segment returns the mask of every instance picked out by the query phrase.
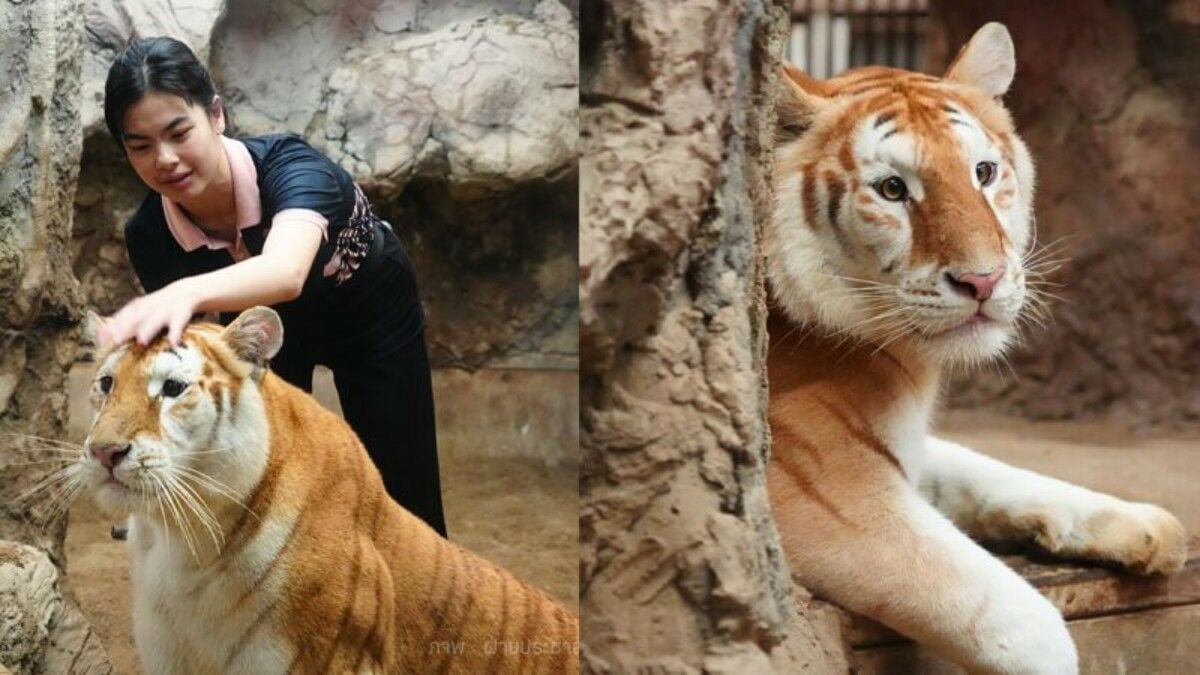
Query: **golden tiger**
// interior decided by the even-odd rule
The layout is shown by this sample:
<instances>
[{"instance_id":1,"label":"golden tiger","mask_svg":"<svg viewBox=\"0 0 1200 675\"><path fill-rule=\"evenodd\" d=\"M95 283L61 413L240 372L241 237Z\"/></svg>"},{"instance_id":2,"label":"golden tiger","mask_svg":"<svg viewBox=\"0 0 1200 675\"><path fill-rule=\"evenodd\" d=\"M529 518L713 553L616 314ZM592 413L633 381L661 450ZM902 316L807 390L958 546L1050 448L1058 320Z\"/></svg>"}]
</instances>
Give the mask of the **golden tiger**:
<instances>
[{"instance_id":1,"label":"golden tiger","mask_svg":"<svg viewBox=\"0 0 1200 675\"><path fill-rule=\"evenodd\" d=\"M774 302L792 323L774 321L768 364L770 387L769 419L775 447L768 471L769 495L787 556L798 580L819 594L915 639L975 673L1072 673L1078 671L1076 650L1060 614L1050 602L973 540L1032 541L1054 554L1119 563L1141 573L1175 572L1185 561L1185 532L1175 517L1155 506L1124 501L1007 465L927 433L944 368L989 360L1005 350L1030 304L1036 312L1038 272L1031 221L1034 181L1033 163L1001 101L1015 74L1014 47L1005 26L993 23L980 28L941 78L896 69L864 67L820 82L789 66L783 72L775 162L775 212L765 234L768 276Z\"/></svg>"},{"instance_id":2,"label":"golden tiger","mask_svg":"<svg viewBox=\"0 0 1200 675\"><path fill-rule=\"evenodd\" d=\"M360 441L341 419L269 370L268 361L282 345L282 325L274 311L260 307L246 310L229 327L194 323L174 348L164 338L144 348L131 343L102 353L92 392L96 415L76 469L98 503L114 516L130 515L128 537L134 593L134 637L140 661L149 673L254 673L575 672L578 667L578 618L550 598L496 566L447 541L391 499Z\"/></svg>"}]
</instances>

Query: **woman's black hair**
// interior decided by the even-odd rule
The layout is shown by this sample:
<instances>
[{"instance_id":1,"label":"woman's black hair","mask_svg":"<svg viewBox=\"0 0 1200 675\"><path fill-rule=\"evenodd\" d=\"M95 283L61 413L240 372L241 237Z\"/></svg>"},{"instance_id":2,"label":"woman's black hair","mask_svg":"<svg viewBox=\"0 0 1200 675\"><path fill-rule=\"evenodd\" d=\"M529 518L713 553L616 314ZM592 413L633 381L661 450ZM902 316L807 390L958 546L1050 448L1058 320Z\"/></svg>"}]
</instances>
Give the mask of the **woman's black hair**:
<instances>
[{"instance_id":1,"label":"woman's black hair","mask_svg":"<svg viewBox=\"0 0 1200 675\"><path fill-rule=\"evenodd\" d=\"M137 38L130 42L110 67L105 84L104 113L106 124L111 135L121 145L123 136L122 123L126 110L149 92L159 92L182 97L189 105L198 104L208 110L216 93L210 73L185 43L168 37Z\"/></svg>"}]
</instances>

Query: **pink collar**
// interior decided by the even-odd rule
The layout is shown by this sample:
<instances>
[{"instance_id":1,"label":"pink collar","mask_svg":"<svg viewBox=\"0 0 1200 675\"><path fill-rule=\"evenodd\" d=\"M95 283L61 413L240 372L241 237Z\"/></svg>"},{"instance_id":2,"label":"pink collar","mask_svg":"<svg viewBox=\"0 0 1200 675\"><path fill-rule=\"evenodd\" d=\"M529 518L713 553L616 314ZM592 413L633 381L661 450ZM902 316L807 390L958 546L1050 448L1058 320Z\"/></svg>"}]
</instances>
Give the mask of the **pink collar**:
<instances>
[{"instance_id":1,"label":"pink collar","mask_svg":"<svg viewBox=\"0 0 1200 675\"><path fill-rule=\"evenodd\" d=\"M258 224L261 220L261 207L259 190L257 184L257 173L251 156L245 145L239 141L220 136L230 165L237 216L237 240L232 248L242 256L234 255L239 261L245 254L240 231ZM212 249L230 248L231 243L211 238L192 221L181 207L164 196L162 202L168 228L175 239L185 251L193 251L203 246Z\"/></svg>"}]
</instances>

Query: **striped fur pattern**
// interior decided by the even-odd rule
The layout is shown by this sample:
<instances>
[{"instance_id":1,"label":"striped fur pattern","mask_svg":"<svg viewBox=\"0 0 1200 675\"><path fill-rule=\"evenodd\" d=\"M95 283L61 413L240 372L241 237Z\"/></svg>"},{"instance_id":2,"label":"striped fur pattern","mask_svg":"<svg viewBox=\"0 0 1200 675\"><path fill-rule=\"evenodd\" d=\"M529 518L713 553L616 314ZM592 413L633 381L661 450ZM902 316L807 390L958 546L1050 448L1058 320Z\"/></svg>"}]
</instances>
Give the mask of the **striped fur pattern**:
<instances>
[{"instance_id":1,"label":"striped fur pattern","mask_svg":"<svg viewBox=\"0 0 1200 675\"><path fill-rule=\"evenodd\" d=\"M552 599L499 568L447 541L388 497L378 473L356 436L341 418L325 410L314 399L271 373L266 364L282 343L282 327L274 311L254 307L226 328L208 324L190 325L177 348L161 340L146 347L128 344L102 355L93 391L96 413L79 468L97 502L116 518L129 514L136 647L145 671L151 673L233 673L572 672L578 668L578 619Z\"/></svg>"},{"instance_id":2,"label":"striped fur pattern","mask_svg":"<svg viewBox=\"0 0 1200 675\"><path fill-rule=\"evenodd\" d=\"M818 594L890 626L976 673L1074 673L1078 667L1074 646L1058 610L1018 576L977 544L977 540L1028 542L1064 556L1115 562L1141 573L1169 573L1183 566L1186 534L1174 516L1151 504L1132 503L1009 466L928 434L943 369L993 360L1011 343L1022 318L1037 314L1040 281L1031 211L1034 175L1032 161L1000 100L1016 73L1012 40L1002 24L981 27L942 78L886 68L862 68L820 82L789 66L783 72L775 169L776 210L764 236L774 309L768 361L773 452L768 475L770 501L795 578Z\"/></svg>"}]
</instances>

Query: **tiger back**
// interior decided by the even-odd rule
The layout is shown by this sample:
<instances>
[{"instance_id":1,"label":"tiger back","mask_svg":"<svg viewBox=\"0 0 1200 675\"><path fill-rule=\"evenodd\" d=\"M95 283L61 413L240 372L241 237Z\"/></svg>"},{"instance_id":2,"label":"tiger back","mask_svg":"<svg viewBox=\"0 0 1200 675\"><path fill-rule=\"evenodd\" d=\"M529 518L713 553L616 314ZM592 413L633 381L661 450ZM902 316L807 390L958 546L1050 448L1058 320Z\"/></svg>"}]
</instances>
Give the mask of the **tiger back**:
<instances>
[{"instance_id":1,"label":"tiger back","mask_svg":"<svg viewBox=\"0 0 1200 675\"><path fill-rule=\"evenodd\" d=\"M575 672L578 667L578 619L554 600L504 570L446 540L391 499L367 453L348 425L304 392L271 373L266 363L281 346L282 327L273 310L253 307L226 328L208 324L190 325L177 348L161 340L146 347L126 345L102 356L92 393L97 413L79 465L97 502L114 516L129 515L135 641L142 666L150 673L505 672Z\"/></svg>"}]
</instances>

